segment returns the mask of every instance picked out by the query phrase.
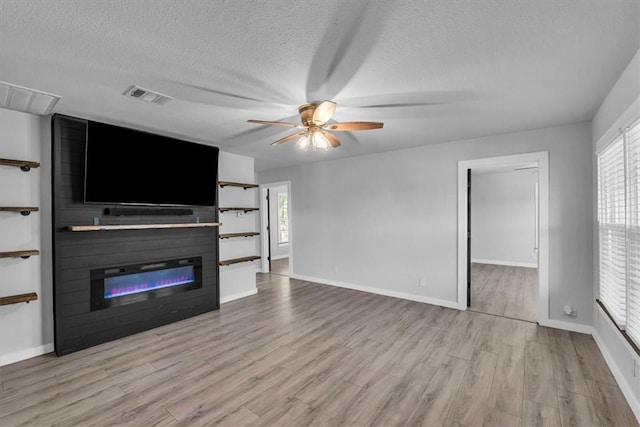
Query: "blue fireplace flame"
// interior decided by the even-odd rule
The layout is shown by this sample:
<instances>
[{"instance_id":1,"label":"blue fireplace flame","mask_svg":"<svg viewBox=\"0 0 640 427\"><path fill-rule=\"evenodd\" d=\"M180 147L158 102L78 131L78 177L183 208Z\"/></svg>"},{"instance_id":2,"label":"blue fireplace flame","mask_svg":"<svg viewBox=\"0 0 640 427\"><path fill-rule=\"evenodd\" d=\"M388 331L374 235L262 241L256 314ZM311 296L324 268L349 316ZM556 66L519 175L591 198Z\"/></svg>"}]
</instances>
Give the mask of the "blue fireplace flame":
<instances>
[{"instance_id":1,"label":"blue fireplace flame","mask_svg":"<svg viewBox=\"0 0 640 427\"><path fill-rule=\"evenodd\" d=\"M188 284L195 282L194 271L194 266L183 266L159 270L111 277L104 280L104 298L107 299L146 292L166 288Z\"/></svg>"}]
</instances>

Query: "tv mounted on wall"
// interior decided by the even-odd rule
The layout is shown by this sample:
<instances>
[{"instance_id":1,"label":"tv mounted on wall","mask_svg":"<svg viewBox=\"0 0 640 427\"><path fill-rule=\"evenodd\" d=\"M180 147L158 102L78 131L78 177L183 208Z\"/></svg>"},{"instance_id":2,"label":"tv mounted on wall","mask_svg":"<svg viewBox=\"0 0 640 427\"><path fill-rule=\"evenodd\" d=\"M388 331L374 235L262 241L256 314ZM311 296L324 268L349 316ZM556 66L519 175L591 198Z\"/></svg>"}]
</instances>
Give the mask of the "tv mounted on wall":
<instances>
[{"instance_id":1,"label":"tv mounted on wall","mask_svg":"<svg viewBox=\"0 0 640 427\"><path fill-rule=\"evenodd\" d=\"M85 160L84 203L130 205L185 206L215 206L217 188L218 148L169 137L92 121L88 121Z\"/></svg>"}]
</instances>

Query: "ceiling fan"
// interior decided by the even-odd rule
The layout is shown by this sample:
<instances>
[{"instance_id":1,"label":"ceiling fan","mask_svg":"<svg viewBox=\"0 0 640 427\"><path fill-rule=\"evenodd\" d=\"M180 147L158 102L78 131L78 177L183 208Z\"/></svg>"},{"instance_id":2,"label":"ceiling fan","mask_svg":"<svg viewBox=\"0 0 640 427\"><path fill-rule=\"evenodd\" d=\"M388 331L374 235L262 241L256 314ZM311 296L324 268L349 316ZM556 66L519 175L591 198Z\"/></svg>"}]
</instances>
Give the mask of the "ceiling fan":
<instances>
[{"instance_id":1,"label":"ceiling fan","mask_svg":"<svg viewBox=\"0 0 640 427\"><path fill-rule=\"evenodd\" d=\"M329 131L357 131L383 128L383 122L365 122L359 121L351 122L327 123L331 118L335 111L337 103L326 100L319 103L309 103L299 106L298 110L302 124L277 121L249 120L247 122L268 125L273 125L301 129L299 132L284 137L272 143L272 146L278 145L293 140L297 138L296 146L300 149L306 151L310 148L314 150L326 150L330 147L336 148L340 146L340 141Z\"/></svg>"}]
</instances>

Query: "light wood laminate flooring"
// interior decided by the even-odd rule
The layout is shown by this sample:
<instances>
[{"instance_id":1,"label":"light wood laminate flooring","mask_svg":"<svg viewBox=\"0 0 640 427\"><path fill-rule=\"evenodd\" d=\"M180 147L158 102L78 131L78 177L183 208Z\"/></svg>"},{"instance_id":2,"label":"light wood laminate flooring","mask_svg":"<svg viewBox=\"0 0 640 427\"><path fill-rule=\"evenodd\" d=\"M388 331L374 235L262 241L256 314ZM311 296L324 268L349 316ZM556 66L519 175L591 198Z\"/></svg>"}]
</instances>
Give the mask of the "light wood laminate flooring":
<instances>
[{"instance_id":1,"label":"light wood laminate flooring","mask_svg":"<svg viewBox=\"0 0 640 427\"><path fill-rule=\"evenodd\" d=\"M536 323L536 304L538 280L537 269L533 268L504 266L473 263L471 270L471 305L469 309L478 312L513 318Z\"/></svg>"},{"instance_id":2,"label":"light wood laminate flooring","mask_svg":"<svg viewBox=\"0 0 640 427\"><path fill-rule=\"evenodd\" d=\"M213 426L461 426L639 426L591 336L542 327L530 322L441 307L296 280L274 274L259 274L259 294L225 304L219 310L61 357L46 355L0 368L0 426L61 426Z\"/></svg>"},{"instance_id":3,"label":"light wood laminate flooring","mask_svg":"<svg viewBox=\"0 0 640 427\"><path fill-rule=\"evenodd\" d=\"M271 263L271 273L284 276L288 276L289 274L289 258L280 258L282 259L272 260Z\"/></svg>"}]
</instances>

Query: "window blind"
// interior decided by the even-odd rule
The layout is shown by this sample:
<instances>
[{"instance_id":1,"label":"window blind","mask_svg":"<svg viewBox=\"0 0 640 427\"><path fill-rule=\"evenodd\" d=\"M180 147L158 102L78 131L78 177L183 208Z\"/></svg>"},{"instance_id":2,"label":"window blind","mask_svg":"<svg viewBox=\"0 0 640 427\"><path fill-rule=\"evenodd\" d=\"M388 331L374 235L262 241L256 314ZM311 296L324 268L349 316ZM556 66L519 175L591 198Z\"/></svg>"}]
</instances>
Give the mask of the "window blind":
<instances>
[{"instance_id":1,"label":"window blind","mask_svg":"<svg viewBox=\"0 0 640 427\"><path fill-rule=\"evenodd\" d=\"M619 327L624 328L626 324L626 233L626 202L625 159L624 140L622 135L598 155L598 216L600 245L599 249L600 261L600 289L599 298Z\"/></svg>"},{"instance_id":2,"label":"window blind","mask_svg":"<svg viewBox=\"0 0 640 427\"><path fill-rule=\"evenodd\" d=\"M625 133L627 168L626 174L627 178L627 251L627 321L626 332L635 343L640 347L640 120L637 120Z\"/></svg>"}]
</instances>

